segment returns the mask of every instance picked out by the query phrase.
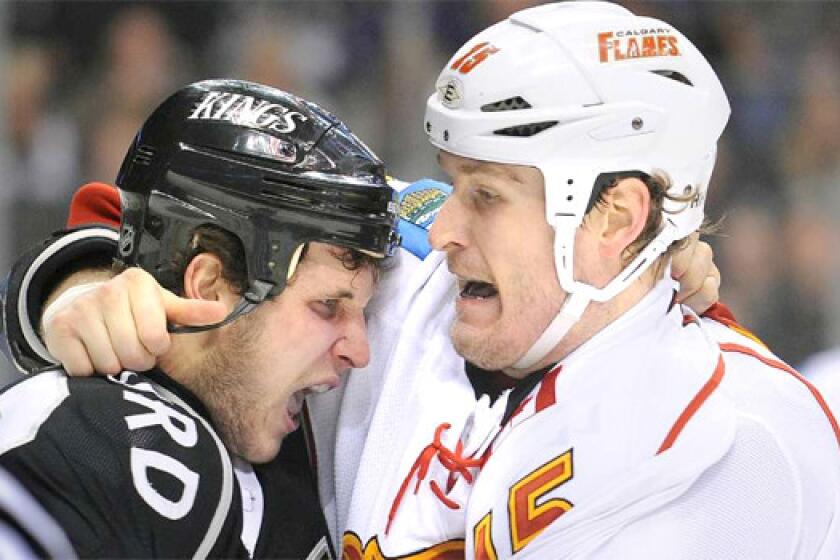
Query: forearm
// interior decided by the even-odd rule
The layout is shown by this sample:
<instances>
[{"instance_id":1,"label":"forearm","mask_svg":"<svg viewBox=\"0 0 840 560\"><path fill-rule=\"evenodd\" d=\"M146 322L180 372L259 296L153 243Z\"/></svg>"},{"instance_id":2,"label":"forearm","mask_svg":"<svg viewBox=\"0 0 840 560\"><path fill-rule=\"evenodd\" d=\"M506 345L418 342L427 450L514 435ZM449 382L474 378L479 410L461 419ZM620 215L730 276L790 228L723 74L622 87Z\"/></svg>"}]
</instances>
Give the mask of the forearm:
<instances>
[{"instance_id":1,"label":"forearm","mask_svg":"<svg viewBox=\"0 0 840 560\"><path fill-rule=\"evenodd\" d=\"M38 335L41 317L46 306L66 289L94 279L100 280L110 278L110 264L117 238L117 232L107 227L95 226L63 231L25 253L16 261L9 276L7 290L3 302L3 328L10 357L20 372L29 373L51 363L51 358Z\"/></svg>"}]
</instances>

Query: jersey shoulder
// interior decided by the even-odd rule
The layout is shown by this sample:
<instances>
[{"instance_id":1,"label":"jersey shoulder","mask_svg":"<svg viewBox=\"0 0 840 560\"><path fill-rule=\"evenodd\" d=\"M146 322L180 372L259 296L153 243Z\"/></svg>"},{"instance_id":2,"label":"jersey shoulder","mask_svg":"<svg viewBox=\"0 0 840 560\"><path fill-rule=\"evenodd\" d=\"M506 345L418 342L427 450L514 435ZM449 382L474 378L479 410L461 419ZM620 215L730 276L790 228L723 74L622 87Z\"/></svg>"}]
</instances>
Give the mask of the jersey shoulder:
<instances>
[{"instance_id":1,"label":"jersey shoulder","mask_svg":"<svg viewBox=\"0 0 840 560\"><path fill-rule=\"evenodd\" d=\"M235 537L226 541L238 546L236 508L231 508L234 494L232 470L228 455L211 426L186 403L164 393L162 388L142 376L127 372L116 378L68 379L61 370L50 370L20 382L0 396L0 427L3 434L1 463L15 475L64 528L82 556L192 556L199 552L208 555L224 531Z\"/></svg>"}]
</instances>

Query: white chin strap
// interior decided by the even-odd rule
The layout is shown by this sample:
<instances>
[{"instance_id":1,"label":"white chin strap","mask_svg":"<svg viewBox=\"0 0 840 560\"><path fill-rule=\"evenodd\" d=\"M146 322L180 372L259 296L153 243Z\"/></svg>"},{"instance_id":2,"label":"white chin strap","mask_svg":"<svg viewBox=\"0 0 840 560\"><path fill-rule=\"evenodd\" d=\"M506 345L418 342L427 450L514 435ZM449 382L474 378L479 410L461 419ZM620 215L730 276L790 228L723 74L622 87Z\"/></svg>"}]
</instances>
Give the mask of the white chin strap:
<instances>
[{"instance_id":1,"label":"white chin strap","mask_svg":"<svg viewBox=\"0 0 840 560\"><path fill-rule=\"evenodd\" d=\"M569 331L581 318L591 299L583 290L568 295L559 312L533 345L514 365L514 369L529 369L548 355L566 335Z\"/></svg>"},{"instance_id":2,"label":"white chin strap","mask_svg":"<svg viewBox=\"0 0 840 560\"><path fill-rule=\"evenodd\" d=\"M529 369L545 358L559 343L580 319L591 301L603 302L612 299L632 284L678 238L676 227L667 221L665 227L624 269L603 288L597 288L584 283L575 281L572 276L574 257L574 232L564 238L559 231L555 233L555 265L561 285L568 294L559 312L528 351L512 366L516 369Z\"/></svg>"}]
</instances>

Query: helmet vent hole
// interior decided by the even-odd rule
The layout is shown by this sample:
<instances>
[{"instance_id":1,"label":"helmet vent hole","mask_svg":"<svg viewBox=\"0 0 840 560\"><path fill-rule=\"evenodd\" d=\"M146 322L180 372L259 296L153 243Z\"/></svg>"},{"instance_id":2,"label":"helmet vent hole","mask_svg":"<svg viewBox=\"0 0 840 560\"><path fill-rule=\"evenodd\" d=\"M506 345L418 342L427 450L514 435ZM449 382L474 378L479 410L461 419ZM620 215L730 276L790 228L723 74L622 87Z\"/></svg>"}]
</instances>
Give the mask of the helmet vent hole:
<instances>
[{"instance_id":1,"label":"helmet vent hole","mask_svg":"<svg viewBox=\"0 0 840 560\"><path fill-rule=\"evenodd\" d=\"M133 160L134 164L147 166L151 164L156 154L156 150L150 146L146 145L142 145L137 148Z\"/></svg>"},{"instance_id":2,"label":"helmet vent hole","mask_svg":"<svg viewBox=\"0 0 840 560\"><path fill-rule=\"evenodd\" d=\"M503 136L522 137L528 137L533 136L550 128L557 125L559 121L544 121L546 122L532 123L523 125L519 125L494 131L494 134Z\"/></svg>"},{"instance_id":3,"label":"helmet vent hole","mask_svg":"<svg viewBox=\"0 0 840 560\"><path fill-rule=\"evenodd\" d=\"M483 112L496 112L527 109L532 108L532 105L520 96L516 96L499 101L483 105L480 110Z\"/></svg>"},{"instance_id":4,"label":"helmet vent hole","mask_svg":"<svg viewBox=\"0 0 840 560\"><path fill-rule=\"evenodd\" d=\"M679 72L671 70L654 70L653 73L658 75L681 83L693 87L693 83L683 74Z\"/></svg>"}]
</instances>

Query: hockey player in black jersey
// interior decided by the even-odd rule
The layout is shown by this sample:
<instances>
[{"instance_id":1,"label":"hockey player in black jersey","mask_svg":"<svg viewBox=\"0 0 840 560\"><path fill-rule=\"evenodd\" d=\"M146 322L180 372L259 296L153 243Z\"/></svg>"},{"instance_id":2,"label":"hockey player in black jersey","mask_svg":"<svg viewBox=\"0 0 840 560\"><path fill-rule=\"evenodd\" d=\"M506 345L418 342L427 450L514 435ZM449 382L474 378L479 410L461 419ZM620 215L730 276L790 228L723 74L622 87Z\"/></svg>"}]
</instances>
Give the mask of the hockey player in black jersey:
<instances>
[{"instance_id":1,"label":"hockey player in black jersey","mask_svg":"<svg viewBox=\"0 0 840 560\"><path fill-rule=\"evenodd\" d=\"M0 464L15 475L65 530L80 557L316 557L312 546L323 541L323 557L328 557L326 531L316 502L296 503L295 491L269 466L285 436L296 429L306 393L334 388L343 373L368 361L364 308L375 285L377 263L392 251L396 243L394 193L387 184L381 162L335 117L311 103L272 88L236 81L207 81L180 89L153 113L136 136L117 178L122 200L122 219L115 265L151 275L165 287L185 297L214 302L224 319L204 327L171 326L173 341L153 369L108 377L68 378L61 369L50 369L11 386L0 397ZM271 530L279 511L287 508L302 518L300 535ZM284 538L301 543L296 550L284 546Z\"/></svg>"}]
</instances>

